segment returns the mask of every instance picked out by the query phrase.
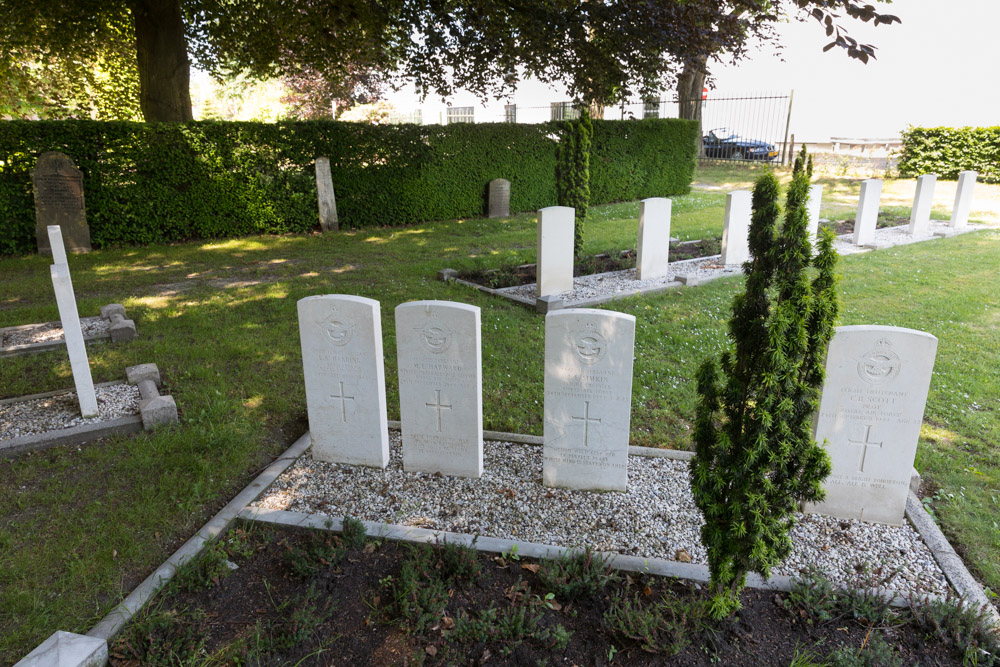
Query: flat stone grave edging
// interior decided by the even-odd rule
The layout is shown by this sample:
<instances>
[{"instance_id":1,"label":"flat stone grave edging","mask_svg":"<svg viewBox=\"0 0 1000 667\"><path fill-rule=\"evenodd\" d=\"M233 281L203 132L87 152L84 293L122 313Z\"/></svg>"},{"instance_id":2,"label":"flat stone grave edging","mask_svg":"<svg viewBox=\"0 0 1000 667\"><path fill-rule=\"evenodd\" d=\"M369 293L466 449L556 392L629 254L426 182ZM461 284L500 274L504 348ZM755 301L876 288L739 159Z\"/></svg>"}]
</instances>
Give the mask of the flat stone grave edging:
<instances>
[{"instance_id":1,"label":"flat stone grave edging","mask_svg":"<svg viewBox=\"0 0 1000 667\"><path fill-rule=\"evenodd\" d=\"M0 328L0 358L42 352L56 349L66 346L60 321L47 322ZM110 304L102 307L100 315L80 319L83 330L85 343L109 341L116 342L125 342L137 337L134 320L125 319L125 308L118 304ZM11 344L11 340L19 341Z\"/></svg>"},{"instance_id":2,"label":"flat stone grave edging","mask_svg":"<svg viewBox=\"0 0 1000 667\"><path fill-rule=\"evenodd\" d=\"M178 549L83 637L102 639L107 645L159 590L165 586L184 563L200 554L208 544L222 536L236 519L338 531L342 519L325 515L248 508L261 494L305 453L311 442L307 431L276 459L195 534ZM443 538L455 542L468 542L478 550L508 552L516 543L519 554L530 557L544 557L548 554L557 555L568 552L567 548L460 534L446 534L441 531L384 524L372 526L372 522L363 522L369 534L394 539L434 543ZM967 595L975 603L985 595L941 534L942 545L947 545L945 572L956 571L965 575L965 582L953 584L961 595ZM708 572L706 566L672 561L663 561L664 571L671 570L681 574L673 575L697 581L707 581ZM620 569L657 574L649 559L613 554L612 566ZM765 581L753 573L748 576L748 586L773 590L787 590L793 581L789 577L773 577ZM923 534L927 524L937 527L912 493L907 508L907 517L917 516L916 528ZM503 437L510 442L522 437L522 444L541 444L541 438L484 430L484 437ZM690 458L690 453L677 450L663 450L663 458ZM892 601L893 606L906 606L910 601L894 594ZM1000 617L988 603L994 625L1000 630ZM978 588L978 596L965 589L970 585ZM635 450L662 451L649 448L630 448L630 454ZM59 635L69 635L56 631L43 645ZM81 667L92 663L82 662L74 663Z\"/></svg>"},{"instance_id":3,"label":"flat stone grave edging","mask_svg":"<svg viewBox=\"0 0 1000 667\"><path fill-rule=\"evenodd\" d=\"M116 435L125 435L152 429L161 425L176 422L178 418L176 404L171 396L159 394L159 374L155 364L144 364L126 369L127 381L115 381L95 384L99 397L102 389L134 385L135 413L121 416L90 420L63 428L56 428L0 440L0 457L7 457L30 451L36 451L60 445L82 444ZM0 407L66 395L75 394L75 389L62 389L32 395L9 398L0 400Z\"/></svg>"},{"instance_id":4,"label":"flat stone grave edging","mask_svg":"<svg viewBox=\"0 0 1000 667\"><path fill-rule=\"evenodd\" d=\"M1000 628L1000 618L989 604L981 585L976 582L918 501L913 500L908 505L906 512L911 532L916 533L937 567L943 582L947 581L944 587L934 591L917 588L901 588L896 592L901 598L904 593L919 598L939 596L950 587L962 597L978 606L985 604L998 628ZM464 535L466 540L471 540L481 531L467 531L449 530L447 525L428 526L419 522L412 525L400 525L400 521L378 519L371 522L384 525L399 531L399 535L410 534L426 541L429 535L455 534ZM663 560L664 573L673 572L678 565L698 581L697 570L689 569L705 565L642 555L618 554L623 558L645 563ZM689 452L632 447L629 456L647 456L652 453L654 457L682 461L690 459L693 454ZM484 431L484 438L501 437L508 443L522 440L522 444L539 444L541 439L536 436L521 436ZM520 539L513 539L508 542L521 545L527 542L543 545L545 549L568 549L575 545L548 543L527 537ZM248 512L255 512L259 510L290 511L277 504L270 504L265 493ZM297 507L292 507L296 522L304 516L328 511L325 507L319 510ZM363 519L373 519L359 515L349 507L341 513ZM477 538L481 544L489 544L482 535ZM291 474L299 474L291 467L287 472ZM489 538L493 540L501 539L494 534ZM425 530L426 533L412 532L416 529ZM341 514L340 508L331 514ZM325 519L339 518L325 515ZM786 577L789 581L795 574ZM706 569L701 576L707 576ZM632 562L623 559L622 563ZM399 455L394 450L394 457ZM848 585L841 581L842 586Z\"/></svg>"},{"instance_id":5,"label":"flat stone grave edging","mask_svg":"<svg viewBox=\"0 0 1000 667\"><path fill-rule=\"evenodd\" d=\"M852 232L834 237L834 247L841 256L857 254L928 241L940 238L944 238L992 228L989 224L969 223L964 227L956 229L949 227L949 220L931 220L923 233L913 235L909 233L909 225L905 224L890 227L876 228L873 241L864 245L854 245Z\"/></svg>"},{"instance_id":6,"label":"flat stone grave edging","mask_svg":"<svg viewBox=\"0 0 1000 667\"><path fill-rule=\"evenodd\" d=\"M140 432L143 428L142 417L137 411L134 415L82 424L65 428L0 440L0 457L9 457L29 451L41 450L60 445L82 444L116 435L123 435ZM63 389L31 395L0 400L1 406L75 393L74 389ZM123 380L94 384L95 389L126 385Z\"/></svg>"},{"instance_id":7,"label":"flat stone grave edging","mask_svg":"<svg viewBox=\"0 0 1000 667\"><path fill-rule=\"evenodd\" d=\"M504 298L542 313L563 308L591 307L634 296L655 294L687 286L692 287L724 276L740 274L742 270L741 265L720 265L721 254L669 262L667 272L659 278L635 280L636 268L573 277L573 290L540 298L535 296L536 283L501 288L491 288L457 277L457 271L450 269L444 269L438 272L439 279L464 285L486 293ZM608 285L615 285L612 292L607 291Z\"/></svg>"}]
</instances>

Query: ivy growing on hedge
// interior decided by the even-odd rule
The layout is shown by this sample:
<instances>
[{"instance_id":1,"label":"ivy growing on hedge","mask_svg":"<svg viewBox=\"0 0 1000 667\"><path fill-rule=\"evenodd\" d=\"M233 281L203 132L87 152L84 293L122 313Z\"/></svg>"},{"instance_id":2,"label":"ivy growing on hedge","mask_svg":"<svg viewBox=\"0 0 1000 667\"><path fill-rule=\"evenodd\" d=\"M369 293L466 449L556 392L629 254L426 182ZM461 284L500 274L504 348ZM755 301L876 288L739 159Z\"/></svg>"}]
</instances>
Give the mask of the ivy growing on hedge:
<instances>
[{"instance_id":1,"label":"ivy growing on hedge","mask_svg":"<svg viewBox=\"0 0 1000 667\"><path fill-rule=\"evenodd\" d=\"M944 127L930 128L911 127L902 133L903 147L899 162L899 168L901 176L912 177L935 172L942 179L956 180L960 172L966 170L978 171L980 182L1000 183L1000 126L996 127L978 128L969 127L955 128Z\"/></svg>"},{"instance_id":2,"label":"ivy growing on hedge","mask_svg":"<svg viewBox=\"0 0 1000 667\"><path fill-rule=\"evenodd\" d=\"M68 154L83 172L86 208L93 246L97 248L252 235L303 232L319 229L313 164L315 156L329 156L342 228L363 228L483 215L488 181L498 177L511 180L511 210L531 211L555 203L555 124L457 124L448 126L374 125L328 121L266 123L201 121L179 124L79 121L0 121L0 255L35 251L35 218L30 173L41 153L54 149ZM595 121L591 171L592 204L687 193L694 172L697 125L689 121L650 119L639 121Z\"/></svg>"}]
</instances>

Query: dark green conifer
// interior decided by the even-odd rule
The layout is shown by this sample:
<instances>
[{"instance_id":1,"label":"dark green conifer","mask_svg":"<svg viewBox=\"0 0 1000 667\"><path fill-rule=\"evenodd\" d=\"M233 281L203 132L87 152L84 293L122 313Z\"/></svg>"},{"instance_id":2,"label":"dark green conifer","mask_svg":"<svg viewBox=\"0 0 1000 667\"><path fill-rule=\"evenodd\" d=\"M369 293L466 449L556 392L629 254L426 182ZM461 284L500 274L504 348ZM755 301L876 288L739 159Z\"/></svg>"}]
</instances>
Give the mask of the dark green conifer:
<instances>
[{"instance_id":1,"label":"dark green conifer","mask_svg":"<svg viewBox=\"0 0 1000 667\"><path fill-rule=\"evenodd\" d=\"M589 160L593 127L588 109L583 108L579 119L562 122L560 141L557 147L556 179L558 204L575 208L574 256L579 257L582 250L583 240L583 226L588 210L590 193L589 182Z\"/></svg>"},{"instance_id":2,"label":"dark green conifer","mask_svg":"<svg viewBox=\"0 0 1000 667\"><path fill-rule=\"evenodd\" d=\"M712 593L711 615L721 619L739 608L739 595L750 571L765 577L791 552L790 532L799 503L823 498L821 483L831 469L826 451L812 439L812 421L824 375L824 360L838 310L833 239L828 229L821 233L815 258L808 236L806 207L809 185L804 156L800 155L787 196L783 226L779 229L779 183L769 171L758 179L753 190L753 213L749 239L752 258L744 266L746 289L735 298L728 330L733 347L722 354L719 365L710 358L700 368L697 378L699 401L695 434L696 455L691 464L693 496L705 519L701 538L708 550Z\"/></svg>"}]
</instances>

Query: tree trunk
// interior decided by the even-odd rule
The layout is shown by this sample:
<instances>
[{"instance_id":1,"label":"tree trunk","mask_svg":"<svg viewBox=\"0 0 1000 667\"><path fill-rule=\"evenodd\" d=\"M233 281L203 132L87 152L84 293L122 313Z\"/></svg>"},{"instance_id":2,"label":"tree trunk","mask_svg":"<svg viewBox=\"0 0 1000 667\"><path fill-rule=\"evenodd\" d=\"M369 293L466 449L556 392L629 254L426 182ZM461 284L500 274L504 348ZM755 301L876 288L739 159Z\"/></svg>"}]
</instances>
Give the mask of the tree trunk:
<instances>
[{"instance_id":1,"label":"tree trunk","mask_svg":"<svg viewBox=\"0 0 1000 667\"><path fill-rule=\"evenodd\" d=\"M702 156L703 150L702 129L701 125L702 115L702 93L706 77L706 70L707 60L703 60L694 64L686 64L684 70L678 77L677 90L679 118L698 121L699 128L697 141L698 145L698 155Z\"/></svg>"},{"instance_id":2,"label":"tree trunk","mask_svg":"<svg viewBox=\"0 0 1000 667\"><path fill-rule=\"evenodd\" d=\"M188 121L193 119L189 87L189 77L190 63L188 59L184 27L179 0L133 0L132 4L140 85L140 107L146 121Z\"/></svg>"},{"instance_id":3,"label":"tree trunk","mask_svg":"<svg viewBox=\"0 0 1000 667\"><path fill-rule=\"evenodd\" d=\"M605 115L605 105L603 101L590 101L587 106L592 119L604 119Z\"/></svg>"}]
</instances>

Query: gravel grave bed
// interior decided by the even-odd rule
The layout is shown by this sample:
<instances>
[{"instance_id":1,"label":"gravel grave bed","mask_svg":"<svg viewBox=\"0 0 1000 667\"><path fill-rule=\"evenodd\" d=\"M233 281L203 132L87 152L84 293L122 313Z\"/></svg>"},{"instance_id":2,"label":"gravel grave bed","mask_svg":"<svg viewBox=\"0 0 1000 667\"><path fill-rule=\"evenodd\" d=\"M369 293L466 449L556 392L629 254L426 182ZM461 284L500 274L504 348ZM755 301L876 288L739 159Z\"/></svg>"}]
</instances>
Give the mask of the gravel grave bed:
<instances>
[{"instance_id":1,"label":"gravel grave bed","mask_svg":"<svg viewBox=\"0 0 1000 667\"><path fill-rule=\"evenodd\" d=\"M0 331L0 348L54 341L63 339L64 335L61 322L54 322L41 324L28 328L11 331ZM109 331L109 322L101 316L81 318L81 325L84 337L105 336Z\"/></svg>"},{"instance_id":2,"label":"gravel grave bed","mask_svg":"<svg viewBox=\"0 0 1000 667\"><path fill-rule=\"evenodd\" d=\"M0 440L44 433L73 427L85 424L93 424L139 414L140 395L136 386L128 384L118 384L95 388L100 415L90 418L81 417L76 392L72 391L54 396L4 404L0 404Z\"/></svg>"},{"instance_id":3,"label":"gravel grave bed","mask_svg":"<svg viewBox=\"0 0 1000 667\"><path fill-rule=\"evenodd\" d=\"M916 235L910 235L908 231L908 225L901 225L893 227L879 228L875 230L873 245L880 249L931 240L935 238L935 233L945 233L949 235L955 235L988 228L988 224L970 223L964 228L957 230L950 229L948 221L938 221L932 220L924 233ZM844 234L835 238L834 247L840 255L850 255L869 251L871 248L853 245L853 234Z\"/></svg>"},{"instance_id":4,"label":"gravel grave bed","mask_svg":"<svg viewBox=\"0 0 1000 667\"><path fill-rule=\"evenodd\" d=\"M630 295L642 290L665 286L675 281L678 275L685 275L704 281L725 275L732 275L742 272L741 265L720 265L721 254L669 263L667 273L662 277L650 280L636 280L636 269L629 269L608 273L573 278L574 290L563 292L557 296L568 302L615 294ZM536 298L536 283L500 289L496 293L511 295L532 300Z\"/></svg>"},{"instance_id":5,"label":"gravel grave bed","mask_svg":"<svg viewBox=\"0 0 1000 667\"><path fill-rule=\"evenodd\" d=\"M478 480L422 473L407 473L402 468L400 432L390 430L391 458L386 470L316 461L308 451L253 503L254 507L360 518L365 520L568 547L590 545L599 550L644 557L707 563L707 554L698 537L703 520L691 497L687 461L630 455L628 493L575 491L542 487L542 447L517 443L486 441L484 448L484 475ZM867 567L900 572L883 586L905 595L910 592L944 594L949 588L944 575L918 533L908 523L899 528L810 514L801 516L792 532L793 554L773 573L793 576L803 573L811 564L820 567L831 579L846 584L857 583L858 573Z\"/></svg>"}]
</instances>

